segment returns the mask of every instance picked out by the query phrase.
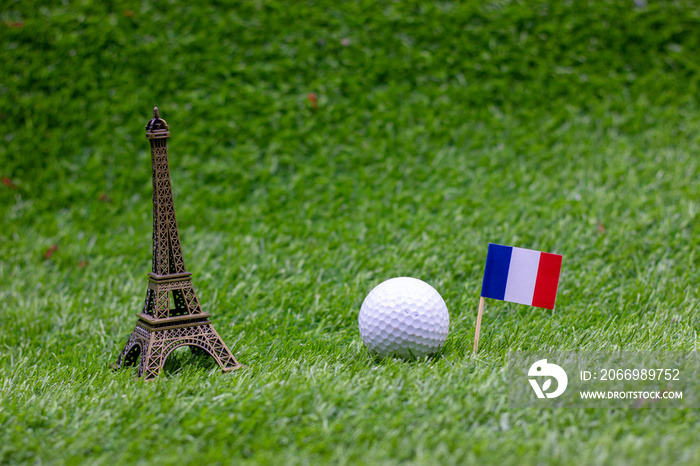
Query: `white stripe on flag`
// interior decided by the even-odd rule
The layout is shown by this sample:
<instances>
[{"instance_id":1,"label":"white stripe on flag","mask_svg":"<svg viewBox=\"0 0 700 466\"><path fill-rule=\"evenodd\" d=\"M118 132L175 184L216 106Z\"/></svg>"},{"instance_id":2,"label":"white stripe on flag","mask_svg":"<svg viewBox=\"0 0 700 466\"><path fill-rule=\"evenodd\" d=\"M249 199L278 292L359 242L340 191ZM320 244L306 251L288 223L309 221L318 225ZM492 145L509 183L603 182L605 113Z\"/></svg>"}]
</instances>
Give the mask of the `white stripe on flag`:
<instances>
[{"instance_id":1,"label":"white stripe on flag","mask_svg":"<svg viewBox=\"0 0 700 466\"><path fill-rule=\"evenodd\" d=\"M532 305L532 303L541 253L537 251L515 247L513 247L509 269L505 293L504 300L521 304Z\"/></svg>"}]
</instances>

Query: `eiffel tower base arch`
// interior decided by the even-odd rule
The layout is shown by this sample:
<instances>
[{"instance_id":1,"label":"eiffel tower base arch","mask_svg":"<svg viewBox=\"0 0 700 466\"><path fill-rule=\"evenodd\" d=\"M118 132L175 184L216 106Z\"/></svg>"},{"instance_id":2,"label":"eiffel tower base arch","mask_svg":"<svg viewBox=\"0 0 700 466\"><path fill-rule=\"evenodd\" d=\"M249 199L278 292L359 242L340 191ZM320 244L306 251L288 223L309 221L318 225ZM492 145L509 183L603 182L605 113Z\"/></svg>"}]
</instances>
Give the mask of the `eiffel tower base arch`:
<instances>
[{"instance_id":1,"label":"eiffel tower base arch","mask_svg":"<svg viewBox=\"0 0 700 466\"><path fill-rule=\"evenodd\" d=\"M117 369L138 363L138 376L147 381L155 379L162 369L168 356L176 349L183 346L188 346L196 353L204 352L211 356L221 368L223 372L230 372L243 366L236 360L208 319L208 314L202 314L194 319L186 315L181 321L161 322L166 319L153 319L144 314L139 314L139 319L124 348L120 354L114 368Z\"/></svg>"}]
</instances>

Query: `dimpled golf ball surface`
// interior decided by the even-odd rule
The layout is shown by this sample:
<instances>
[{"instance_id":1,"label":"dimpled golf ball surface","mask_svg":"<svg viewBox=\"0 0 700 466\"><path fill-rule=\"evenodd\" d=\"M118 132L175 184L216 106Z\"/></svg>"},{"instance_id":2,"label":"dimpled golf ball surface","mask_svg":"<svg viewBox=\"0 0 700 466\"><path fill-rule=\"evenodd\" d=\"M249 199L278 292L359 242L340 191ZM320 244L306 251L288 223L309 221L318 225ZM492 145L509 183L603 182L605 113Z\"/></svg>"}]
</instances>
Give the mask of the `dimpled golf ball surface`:
<instances>
[{"instance_id":1,"label":"dimpled golf ball surface","mask_svg":"<svg viewBox=\"0 0 700 466\"><path fill-rule=\"evenodd\" d=\"M445 302L437 291L430 285L418 279L406 277L389 279L375 287L364 300L359 315L359 328L362 339L370 351L380 356L420 357L438 352L447 338L449 327L449 315Z\"/></svg>"}]
</instances>

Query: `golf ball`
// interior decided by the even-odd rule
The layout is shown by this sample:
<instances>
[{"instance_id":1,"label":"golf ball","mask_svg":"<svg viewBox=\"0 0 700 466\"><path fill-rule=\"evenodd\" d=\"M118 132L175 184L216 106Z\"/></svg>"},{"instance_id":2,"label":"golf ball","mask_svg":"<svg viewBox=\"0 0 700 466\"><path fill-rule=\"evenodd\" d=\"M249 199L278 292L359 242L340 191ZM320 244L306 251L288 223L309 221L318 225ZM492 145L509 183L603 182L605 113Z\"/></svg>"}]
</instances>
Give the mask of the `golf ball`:
<instances>
[{"instance_id":1,"label":"golf ball","mask_svg":"<svg viewBox=\"0 0 700 466\"><path fill-rule=\"evenodd\" d=\"M369 350L382 358L390 355L408 358L425 356L437 352L445 342L449 329L449 314L445 303L440 295L433 287L421 280L408 277L391 278L381 283L370 292L362 304L359 316L359 328L362 339Z\"/></svg>"}]
</instances>

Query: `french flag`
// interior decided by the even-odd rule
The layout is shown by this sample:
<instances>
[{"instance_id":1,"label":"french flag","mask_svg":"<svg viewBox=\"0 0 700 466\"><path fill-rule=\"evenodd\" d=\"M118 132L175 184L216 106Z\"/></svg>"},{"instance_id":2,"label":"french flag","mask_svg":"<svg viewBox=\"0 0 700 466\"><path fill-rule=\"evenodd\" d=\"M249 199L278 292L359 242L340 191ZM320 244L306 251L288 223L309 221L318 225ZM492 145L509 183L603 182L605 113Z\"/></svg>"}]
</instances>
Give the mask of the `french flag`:
<instances>
[{"instance_id":1,"label":"french flag","mask_svg":"<svg viewBox=\"0 0 700 466\"><path fill-rule=\"evenodd\" d=\"M496 299L550 309L554 308L562 262L562 256L538 251L489 243L481 296Z\"/></svg>"}]
</instances>

